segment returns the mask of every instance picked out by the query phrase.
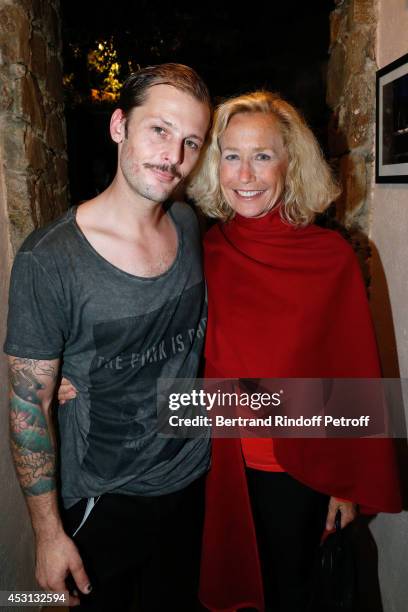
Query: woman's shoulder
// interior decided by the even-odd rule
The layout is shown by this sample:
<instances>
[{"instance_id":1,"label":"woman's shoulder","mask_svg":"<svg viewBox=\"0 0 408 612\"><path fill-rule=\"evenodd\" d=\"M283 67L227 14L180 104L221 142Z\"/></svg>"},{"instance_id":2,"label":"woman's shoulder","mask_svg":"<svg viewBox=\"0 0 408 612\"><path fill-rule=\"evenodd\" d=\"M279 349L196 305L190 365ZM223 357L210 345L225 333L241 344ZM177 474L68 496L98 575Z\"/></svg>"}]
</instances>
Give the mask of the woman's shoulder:
<instances>
[{"instance_id":1,"label":"woman's shoulder","mask_svg":"<svg viewBox=\"0 0 408 612\"><path fill-rule=\"evenodd\" d=\"M322 249L328 249L330 252L346 259L354 258L355 254L352 245L338 229L331 229L313 224L305 228L305 229L309 239Z\"/></svg>"}]
</instances>

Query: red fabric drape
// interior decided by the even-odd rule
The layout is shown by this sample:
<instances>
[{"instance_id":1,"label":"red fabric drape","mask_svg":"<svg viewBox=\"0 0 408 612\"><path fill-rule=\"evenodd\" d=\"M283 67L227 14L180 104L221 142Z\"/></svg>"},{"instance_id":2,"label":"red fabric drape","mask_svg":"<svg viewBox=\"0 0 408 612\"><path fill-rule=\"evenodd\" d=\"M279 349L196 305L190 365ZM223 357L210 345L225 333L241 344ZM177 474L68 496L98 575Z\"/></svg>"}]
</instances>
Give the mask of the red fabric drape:
<instances>
[{"instance_id":1,"label":"red fabric drape","mask_svg":"<svg viewBox=\"0 0 408 612\"><path fill-rule=\"evenodd\" d=\"M247 219L237 215L231 222L211 228L205 239L205 268L209 297L209 313L205 353L207 377L288 378L375 378L380 376L378 354L364 285L356 258L352 249L338 233L312 225L305 228L295 228L282 220L277 210L260 219ZM263 611L261 580L240 440L213 440L213 461L208 479L200 599L211 610L233 611L241 606L252 606ZM385 439L293 439L275 438L274 451L279 462L289 474L311 487L326 494L355 501L367 512L398 512L401 508L399 485L392 441Z\"/></svg>"}]
</instances>

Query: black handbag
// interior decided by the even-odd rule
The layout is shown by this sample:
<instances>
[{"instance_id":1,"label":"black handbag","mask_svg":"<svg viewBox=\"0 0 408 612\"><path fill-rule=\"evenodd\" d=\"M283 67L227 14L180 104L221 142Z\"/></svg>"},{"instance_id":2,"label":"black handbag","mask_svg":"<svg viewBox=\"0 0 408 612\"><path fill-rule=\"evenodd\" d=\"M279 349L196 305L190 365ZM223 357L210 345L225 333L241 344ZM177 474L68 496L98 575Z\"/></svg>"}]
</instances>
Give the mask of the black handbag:
<instances>
[{"instance_id":1,"label":"black handbag","mask_svg":"<svg viewBox=\"0 0 408 612\"><path fill-rule=\"evenodd\" d=\"M340 526L341 518L340 510L336 516L335 525L336 529L334 533L330 534L320 546L313 574L312 600L309 608L309 612L353 612L355 601L356 571L353 551L352 524L347 525L343 530Z\"/></svg>"}]
</instances>

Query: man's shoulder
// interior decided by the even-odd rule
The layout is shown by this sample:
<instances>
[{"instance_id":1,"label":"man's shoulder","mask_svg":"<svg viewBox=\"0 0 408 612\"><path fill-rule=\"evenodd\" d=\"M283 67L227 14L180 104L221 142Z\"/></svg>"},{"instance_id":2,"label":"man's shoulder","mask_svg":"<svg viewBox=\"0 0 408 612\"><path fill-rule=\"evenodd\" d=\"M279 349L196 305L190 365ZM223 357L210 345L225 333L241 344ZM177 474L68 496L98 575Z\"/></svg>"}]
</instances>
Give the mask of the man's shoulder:
<instances>
[{"instance_id":1,"label":"man's shoulder","mask_svg":"<svg viewBox=\"0 0 408 612\"><path fill-rule=\"evenodd\" d=\"M58 218L45 226L35 230L26 238L19 249L18 254L30 253L37 257L63 252L67 245L67 241L71 241L74 235L72 230L74 221L72 210L68 210Z\"/></svg>"}]
</instances>

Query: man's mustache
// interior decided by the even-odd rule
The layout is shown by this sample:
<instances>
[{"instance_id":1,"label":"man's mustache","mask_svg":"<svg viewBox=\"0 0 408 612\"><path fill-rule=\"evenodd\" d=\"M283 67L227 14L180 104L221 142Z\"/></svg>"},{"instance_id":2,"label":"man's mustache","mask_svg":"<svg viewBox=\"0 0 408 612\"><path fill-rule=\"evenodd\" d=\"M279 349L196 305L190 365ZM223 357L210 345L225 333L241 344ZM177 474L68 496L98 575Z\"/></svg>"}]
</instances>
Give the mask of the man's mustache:
<instances>
[{"instance_id":1,"label":"man's mustache","mask_svg":"<svg viewBox=\"0 0 408 612\"><path fill-rule=\"evenodd\" d=\"M157 169L162 172L165 172L170 174L174 177L180 179L184 178L183 177L183 176L179 171L175 165L165 165L167 164L160 165L156 165L148 163L144 163L143 166L146 168L153 169Z\"/></svg>"}]
</instances>

